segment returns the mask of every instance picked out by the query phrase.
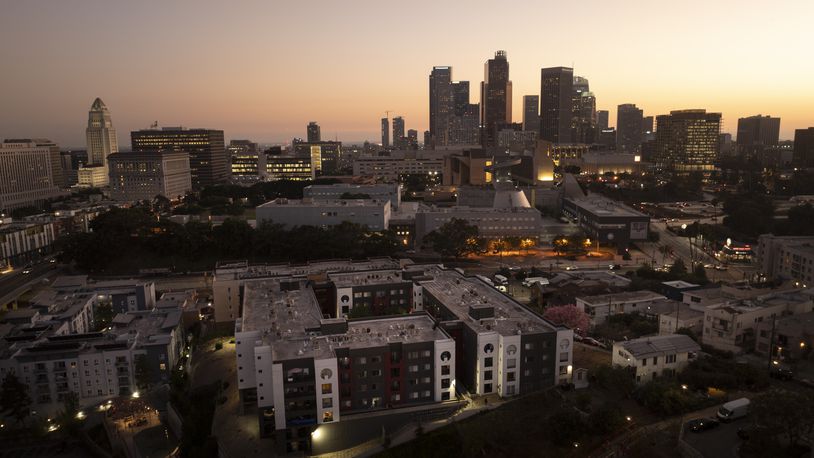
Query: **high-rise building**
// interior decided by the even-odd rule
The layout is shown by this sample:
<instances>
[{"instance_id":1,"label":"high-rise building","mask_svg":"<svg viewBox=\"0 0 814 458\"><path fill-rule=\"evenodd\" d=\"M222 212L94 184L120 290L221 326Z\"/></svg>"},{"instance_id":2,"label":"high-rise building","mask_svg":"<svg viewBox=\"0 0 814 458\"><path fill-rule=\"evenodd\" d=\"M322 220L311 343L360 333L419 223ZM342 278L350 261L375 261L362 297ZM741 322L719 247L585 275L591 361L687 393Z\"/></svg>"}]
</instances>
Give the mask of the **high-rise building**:
<instances>
[{"instance_id":1,"label":"high-rise building","mask_svg":"<svg viewBox=\"0 0 814 458\"><path fill-rule=\"evenodd\" d=\"M447 134L449 126L449 117L453 109L452 78L452 67L448 66L436 66L432 69L429 79L429 129L431 141L434 145L442 146L448 144ZM467 84L467 101L468 99L468 82Z\"/></svg>"},{"instance_id":2,"label":"high-rise building","mask_svg":"<svg viewBox=\"0 0 814 458\"><path fill-rule=\"evenodd\" d=\"M762 155L763 151L769 147L777 146L779 141L780 122L780 118L768 116L757 115L738 119L737 135L736 140L739 154L745 157L756 158Z\"/></svg>"},{"instance_id":3,"label":"high-rise building","mask_svg":"<svg viewBox=\"0 0 814 458\"><path fill-rule=\"evenodd\" d=\"M407 132L406 141L406 145L407 149L418 149L418 134L417 130L413 129L409 129Z\"/></svg>"},{"instance_id":4,"label":"high-rise building","mask_svg":"<svg viewBox=\"0 0 814 458\"><path fill-rule=\"evenodd\" d=\"M642 135L645 137L654 133L654 116L646 116L642 118Z\"/></svg>"},{"instance_id":5,"label":"high-rise building","mask_svg":"<svg viewBox=\"0 0 814 458\"><path fill-rule=\"evenodd\" d=\"M425 149L429 149L432 147L431 140L431 134L429 130L425 130L423 134L423 148Z\"/></svg>"},{"instance_id":6,"label":"high-rise building","mask_svg":"<svg viewBox=\"0 0 814 458\"><path fill-rule=\"evenodd\" d=\"M315 122L313 121L308 123L307 130L307 140L310 144L310 142L321 142L321 135L320 126Z\"/></svg>"},{"instance_id":7,"label":"high-rise building","mask_svg":"<svg viewBox=\"0 0 814 458\"><path fill-rule=\"evenodd\" d=\"M470 99L470 85L469 81L453 81L451 84L453 101L453 105L451 113L447 120L447 131L445 135L446 140L445 143L436 143L440 146L445 146L478 145L480 134L479 115L479 105L469 103Z\"/></svg>"},{"instance_id":8,"label":"high-rise building","mask_svg":"<svg viewBox=\"0 0 814 458\"><path fill-rule=\"evenodd\" d=\"M551 68L542 68L541 73L541 94L540 99L541 103L540 114L541 121L540 138L553 143L569 143L571 139L571 121L573 113L572 95L573 91L573 69L565 67L555 67Z\"/></svg>"},{"instance_id":9,"label":"high-rise building","mask_svg":"<svg viewBox=\"0 0 814 458\"><path fill-rule=\"evenodd\" d=\"M342 143L335 141L309 142L304 142L299 139L294 139L292 145L296 156L301 157L310 157L313 170L317 175L333 175L339 172L342 153Z\"/></svg>"},{"instance_id":10,"label":"high-rise building","mask_svg":"<svg viewBox=\"0 0 814 458\"><path fill-rule=\"evenodd\" d=\"M450 83L452 98L452 108L451 113L455 116L462 116L468 108L470 104L470 85L469 81L453 81Z\"/></svg>"},{"instance_id":11,"label":"high-rise building","mask_svg":"<svg viewBox=\"0 0 814 458\"><path fill-rule=\"evenodd\" d=\"M181 127L165 127L160 129L156 128L145 129L131 132L132 149L134 152L171 150L188 152L189 156L193 189L201 189L208 186L225 182L229 175L229 162L225 148L223 131L207 129L188 129Z\"/></svg>"},{"instance_id":12,"label":"high-rise building","mask_svg":"<svg viewBox=\"0 0 814 458\"><path fill-rule=\"evenodd\" d=\"M227 148L231 163L230 169L232 180L239 183L253 183L259 181L263 181L265 174L265 154L260 152L257 144L248 140L231 140Z\"/></svg>"},{"instance_id":13,"label":"high-rise building","mask_svg":"<svg viewBox=\"0 0 814 458\"><path fill-rule=\"evenodd\" d=\"M110 191L112 199L123 202L152 201L156 196L160 195L172 200L179 200L191 191L191 177L188 153L180 151L165 150L145 152L115 153L109 156Z\"/></svg>"},{"instance_id":14,"label":"high-rise building","mask_svg":"<svg viewBox=\"0 0 814 458\"><path fill-rule=\"evenodd\" d=\"M24 207L35 206L60 195L59 187L54 176L54 169L61 169L61 160L58 153L55 159L53 154L50 141L25 139L7 139L0 146L0 210L10 210Z\"/></svg>"},{"instance_id":15,"label":"high-rise building","mask_svg":"<svg viewBox=\"0 0 814 458\"><path fill-rule=\"evenodd\" d=\"M597 131L607 130L609 127L609 110L599 110L596 112L597 116Z\"/></svg>"},{"instance_id":16,"label":"high-rise building","mask_svg":"<svg viewBox=\"0 0 814 458\"><path fill-rule=\"evenodd\" d=\"M389 120L387 117L386 117L381 119L381 128L382 148L389 148L390 144Z\"/></svg>"},{"instance_id":17,"label":"high-rise building","mask_svg":"<svg viewBox=\"0 0 814 458\"><path fill-rule=\"evenodd\" d=\"M573 76L572 97L571 138L571 143L593 144L596 137L596 100L594 94L589 91L589 82L587 78L577 76Z\"/></svg>"},{"instance_id":18,"label":"high-rise building","mask_svg":"<svg viewBox=\"0 0 814 458\"><path fill-rule=\"evenodd\" d=\"M721 125L721 113L709 113L702 109L672 111L669 115L661 115L656 118L656 142L653 160L658 168L669 171L684 173L697 171L704 172L712 172L719 155L719 137Z\"/></svg>"},{"instance_id":19,"label":"high-rise building","mask_svg":"<svg viewBox=\"0 0 814 458\"><path fill-rule=\"evenodd\" d=\"M401 116L393 117L393 124L392 122L393 130L393 144L396 149L404 149L406 141L405 134L405 124L404 120Z\"/></svg>"},{"instance_id":20,"label":"high-rise building","mask_svg":"<svg viewBox=\"0 0 814 458\"><path fill-rule=\"evenodd\" d=\"M639 154L641 151L642 137L643 111L634 104L622 104L618 106L616 129L617 133L616 146L616 151L625 154Z\"/></svg>"},{"instance_id":21,"label":"high-rise building","mask_svg":"<svg viewBox=\"0 0 814 458\"><path fill-rule=\"evenodd\" d=\"M114 153L118 152L118 148L116 132L113 126L109 110L100 98L96 98L93 103L89 112L86 134L88 161L87 166L105 166L107 156Z\"/></svg>"},{"instance_id":22,"label":"high-rise building","mask_svg":"<svg viewBox=\"0 0 814 458\"><path fill-rule=\"evenodd\" d=\"M793 163L797 166L802 167L814 167L814 127L810 127L806 129L795 129Z\"/></svg>"},{"instance_id":23,"label":"high-rise building","mask_svg":"<svg viewBox=\"0 0 814 458\"><path fill-rule=\"evenodd\" d=\"M488 146L497 146L497 130L500 124L507 124L512 122L512 84L509 78L509 65L505 51L497 51L494 58L487 61L485 65L484 80L481 85L481 145Z\"/></svg>"},{"instance_id":24,"label":"high-rise building","mask_svg":"<svg viewBox=\"0 0 814 458\"><path fill-rule=\"evenodd\" d=\"M527 95L523 97L523 131L532 131L539 132L540 125L539 108L539 96L535 95Z\"/></svg>"}]
</instances>

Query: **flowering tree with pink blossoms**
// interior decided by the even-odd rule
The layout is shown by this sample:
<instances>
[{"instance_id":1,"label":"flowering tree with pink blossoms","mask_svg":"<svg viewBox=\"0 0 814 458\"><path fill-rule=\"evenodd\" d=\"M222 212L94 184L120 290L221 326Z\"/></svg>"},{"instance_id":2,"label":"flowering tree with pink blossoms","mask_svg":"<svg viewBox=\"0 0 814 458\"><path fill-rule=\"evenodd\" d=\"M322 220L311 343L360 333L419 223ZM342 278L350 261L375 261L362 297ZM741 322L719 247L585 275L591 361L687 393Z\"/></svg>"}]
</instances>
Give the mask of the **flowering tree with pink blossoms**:
<instances>
[{"instance_id":1,"label":"flowering tree with pink blossoms","mask_svg":"<svg viewBox=\"0 0 814 458\"><path fill-rule=\"evenodd\" d=\"M554 306L546 308L544 312L543 317L554 324L566 326L581 336L585 336L590 326L590 318L585 312L579 309L575 305L571 304L570 305Z\"/></svg>"}]
</instances>

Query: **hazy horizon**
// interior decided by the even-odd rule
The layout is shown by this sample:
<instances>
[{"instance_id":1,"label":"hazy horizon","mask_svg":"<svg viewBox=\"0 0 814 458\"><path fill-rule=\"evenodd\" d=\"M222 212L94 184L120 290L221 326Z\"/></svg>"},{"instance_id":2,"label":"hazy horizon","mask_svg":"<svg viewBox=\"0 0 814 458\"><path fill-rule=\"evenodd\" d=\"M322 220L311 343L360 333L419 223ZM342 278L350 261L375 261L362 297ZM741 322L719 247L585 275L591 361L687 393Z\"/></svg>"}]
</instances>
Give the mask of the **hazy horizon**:
<instances>
[{"instance_id":1,"label":"hazy horizon","mask_svg":"<svg viewBox=\"0 0 814 458\"><path fill-rule=\"evenodd\" d=\"M459 5L416 0L395 17L386 2L358 1L351 5L332 2L244 2L237 6L211 1L144 2L120 3L97 1L58 2L5 0L0 21L0 57L3 61L0 125L0 138L48 137L66 148L83 148L88 109L97 96L109 107L122 149L129 147L129 133L158 121L160 125L224 129L226 139L248 138L259 143L287 143L294 137L304 137L308 121L318 121L324 139L380 142L379 124L386 111L405 117L406 129L427 130L428 111L428 76L433 66L452 65L454 79L471 81L470 103L478 103L484 63L498 49L507 51L513 88L513 120L522 121L522 96L539 94L541 67L574 66L574 74L588 78L599 109L610 111L610 125L615 125L616 105L635 102L648 117L679 109L700 108L723 113L723 132L736 133L737 118L759 114L781 117L781 139L792 139L794 129L814 126L814 116L807 110L814 105L814 60L810 59L809 19L814 16L814 1L800 0L776 2L736 1L667 3L582 1L577 8L547 1L515 1L499 5L481 0Z\"/></svg>"}]
</instances>

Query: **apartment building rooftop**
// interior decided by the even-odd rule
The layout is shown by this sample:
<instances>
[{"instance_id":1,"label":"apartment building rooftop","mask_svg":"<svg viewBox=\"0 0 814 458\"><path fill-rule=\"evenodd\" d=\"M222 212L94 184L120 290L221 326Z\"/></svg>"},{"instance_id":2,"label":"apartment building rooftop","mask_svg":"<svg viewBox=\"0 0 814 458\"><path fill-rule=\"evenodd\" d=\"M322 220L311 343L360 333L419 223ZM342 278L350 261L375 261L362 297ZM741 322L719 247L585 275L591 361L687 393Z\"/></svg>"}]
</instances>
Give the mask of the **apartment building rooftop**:
<instances>
[{"instance_id":1,"label":"apartment building rooftop","mask_svg":"<svg viewBox=\"0 0 814 458\"><path fill-rule=\"evenodd\" d=\"M479 332L493 331L505 336L536 332L550 332L559 329L511 298L503 294L475 277L467 277L455 270L434 266L427 269L426 274L432 278L418 282L460 320Z\"/></svg>"},{"instance_id":2,"label":"apartment building rooftop","mask_svg":"<svg viewBox=\"0 0 814 458\"><path fill-rule=\"evenodd\" d=\"M381 207L389 203L389 200L375 199L319 199L307 198L299 199L278 198L260 205L257 207L258 209L271 207L282 206L315 207Z\"/></svg>"},{"instance_id":3,"label":"apartment building rooftop","mask_svg":"<svg viewBox=\"0 0 814 458\"><path fill-rule=\"evenodd\" d=\"M579 300L584 302L587 304L605 304L613 302L617 303L622 302L645 301L649 300L653 301L666 299L663 295L650 291L642 290L640 291L629 291L616 293L591 296L583 296L578 298Z\"/></svg>"},{"instance_id":4,"label":"apartment building rooftop","mask_svg":"<svg viewBox=\"0 0 814 458\"><path fill-rule=\"evenodd\" d=\"M238 324L236 332L260 331L260 339L267 345L271 345L275 361L304 357L325 358L335 356L334 350L338 348L365 348L373 346L381 346L396 342L424 341L450 338L430 317L424 314L372 318L349 321L341 318L323 318L316 298L312 289L306 282L277 279L251 280L245 284L243 317Z\"/></svg>"},{"instance_id":5,"label":"apartment building rooftop","mask_svg":"<svg viewBox=\"0 0 814 458\"><path fill-rule=\"evenodd\" d=\"M220 263L216 266L215 275L216 279L226 280L231 279L248 279L270 277L305 277L309 275L372 270L395 269L401 266L400 261L390 258L371 258L366 260L355 261L346 259L326 260L297 264L284 263L278 264L250 265L245 261L232 261Z\"/></svg>"},{"instance_id":6,"label":"apartment building rooftop","mask_svg":"<svg viewBox=\"0 0 814 458\"><path fill-rule=\"evenodd\" d=\"M807 289L796 289L769 293L761 296L713 305L708 308L711 310L723 310L733 314L739 314L752 312L756 310L765 308L790 306L808 303L814 299L814 293Z\"/></svg>"},{"instance_id":7,"label":"apartment building rooftop","mask_svg":"<svg viewBox=\"0 0 814 458\"><path fill-rule=\"evenodd\" d=\"M328 277L334 284L337 288L357 286L378 285L389 284L406 281L402 277L402 269L388 269L386 270L363 271L334 273L329 273Z\"/></svg>"}]
</instances>

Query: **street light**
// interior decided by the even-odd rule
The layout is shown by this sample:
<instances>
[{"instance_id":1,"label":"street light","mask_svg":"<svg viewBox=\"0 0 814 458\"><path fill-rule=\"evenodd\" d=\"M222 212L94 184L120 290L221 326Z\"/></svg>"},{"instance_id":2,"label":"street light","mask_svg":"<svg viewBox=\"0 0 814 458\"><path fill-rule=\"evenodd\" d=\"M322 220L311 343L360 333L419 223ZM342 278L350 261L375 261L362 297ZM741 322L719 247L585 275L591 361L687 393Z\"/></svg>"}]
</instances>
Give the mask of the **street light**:
<instances>
[{"instance_id":1,"label":"street light","mask_svg":"<svg viewBox=\"0 0 814 458\"><path fill-rule=\"evenodd\" d=\"M681 386L682 390L687 390L688 388L689 387L685 384L682 384Z\"/></svg>"}]
</instances>

